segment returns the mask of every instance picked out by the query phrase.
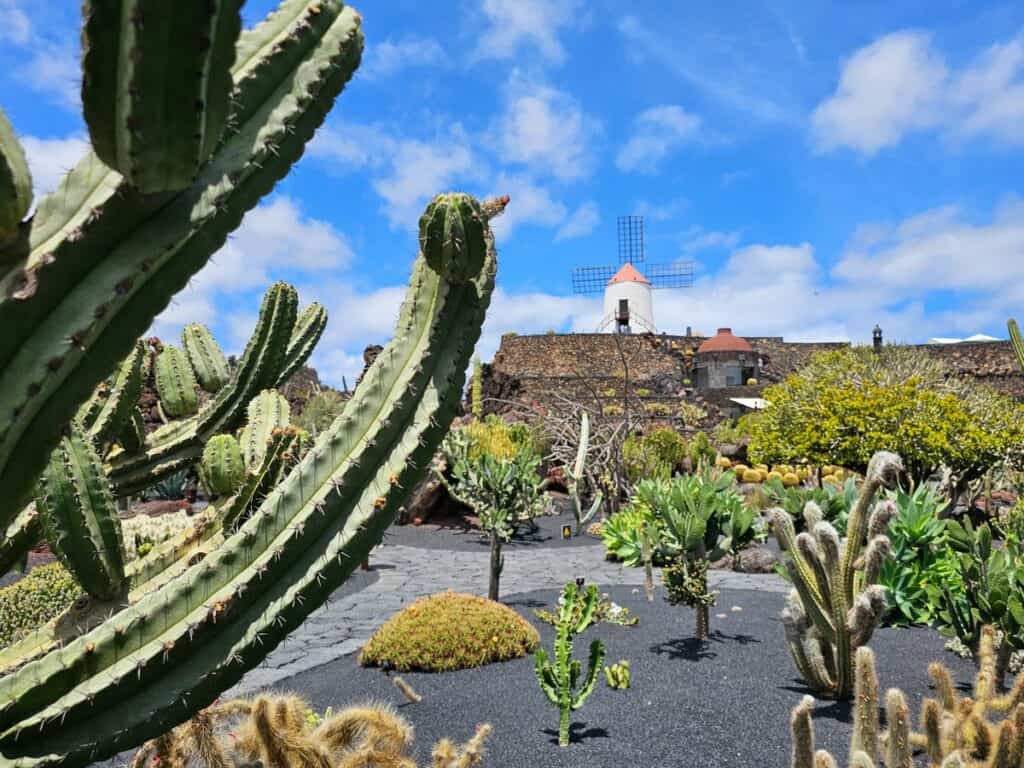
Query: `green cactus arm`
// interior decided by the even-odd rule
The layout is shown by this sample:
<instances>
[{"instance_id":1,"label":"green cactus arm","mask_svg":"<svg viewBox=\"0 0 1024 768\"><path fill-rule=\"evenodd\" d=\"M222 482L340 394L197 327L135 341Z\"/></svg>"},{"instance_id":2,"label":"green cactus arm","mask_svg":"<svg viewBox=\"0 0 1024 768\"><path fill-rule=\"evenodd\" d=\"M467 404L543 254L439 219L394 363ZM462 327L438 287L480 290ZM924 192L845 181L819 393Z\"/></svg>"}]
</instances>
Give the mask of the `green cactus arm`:
<instances>
[{"instance_id":1,"label":"green cactus arm","mask_svg":"<svg viewBox=\"0 0 1024 768\"><path fill-rule=\"evenodd\" d=\"M35 504L28 504L7 528L0 542L0 575L6 574L23 561L30 549L36 545L42 538L42 526Z\"/></svg>"},{"instance_id":2,"label":"green cactus arm","mask_svg":"<svg viewBox=\"0 0 1024 768\"><path fill-rule=\"evenodd\" d=\"M125 581L120 524L114 500L109 488L100 459L88 437L73 425L69 436L62 438L40 480L36 503L48 541L62 562L88 593L105 600L119 595Z\"/></svg>"},{"instance_id":3,"label":"green cactus arm","mask_svg":"<svg viewBox=\"0 0 1024 768\"><path fill-rule=\"evenodd\" d=\"M0 252L7 240L16 234L31 205L32 199L32 182L24 152L5 113L0 108Z\"/></svg>"},{"instance_id":4,"label":"green cactus arm","mask_svg":"<svg viewBox=\"0 0 1024 768\"><path fill-rule=\"evenodd\" d=\"M786 569L810 620L829 642L833 642L836 632L836 628L830 611L826 610L820 597L811 583L804 580L803 572L798 566L794 557L789 557L785 564Z\"/></svg>"},{"instance_id":5,"label":"green cactus arm","mask_svg":"<svg viewBox=\"0 0 1024 768\"><path fill-rule=\"evenodd\" d=\"M283 367L275 385L281 386L306 363L323 334L327 324L328 314L326 309L317 302L313 302L298 315L292 335L285 353Z\"/></svg>"},{"instance_id":6,"label":"green cactus arm","mask_svg":"<svg viewBox=\"0 0 1024 768\"><path fill-rule=\"evenodd\" d=\"M248 418L246 425L241 434L240 443L246 466L251 469L256 467L262 462L269 440L274 432L288 426L290 419L290 407L286 399L275 390L264 390L250 402L247 410Z\"/></svg>"},{"instance_id":7,"label":"green cactus arm","mask_svg":"<svg viewBox=\"0 0 1024 768\"><path fill-rule=\"evenodd\" d=\"M83 6L82 98L84 115L96 153L109 166L117 170L142 191L148 193L186 188L217 144L227 123L232 82L231 69L241 28L241 0L210 0L200 3L147 3L140 0L86 0Z\"/></svg>"},{"instance_id":8,"label":"green cactus arm","mask_svg":"<svg viewBox=\"0 0 1024 768\"><path fill-rule=\"evenodd\" d=\"M122 496L137 492L165 476L190 465L201 457L203 444L216 434L234 431L244 420L249 402L278 379L284 350L295 322L295 309L298 300L295 288L279 281L269 287L264 295L256 325L230 381L193 417L173 422L150 434L142 451L120 455L113 460L108 474L117 494Z\"/></svg>"},{"instance_id":9,"label":"green cactus arm","mask_svg":"<svg viewBox=\"0 0 1024 768\"><path fill-rule=\"evenodd\" d=\"M128 418L115 438L124 452L133 453L141 450L144 444L146 435L144 421L141 411L136 405L130 412Z\"/></svg>"},{"instance_id":10,"label":"green cactus arm","mask_svg":"<svg viewBox=\"0 0 1024 768\"><path fill-rule=\"evenodd\" d=\"M157 392L164 412L173 419L195 414L198 410L198 386L191 366L184 352L176 346L166 345L157 356L155 363L155 379Z\"/></svg>"},{"instance_id":11,"label":"green cactus arm","mask_svg":"<svg viewBox=\"0 0 1024 768\"><path fill-rule=\"evenodd\" d=\"M582 706L594 690L605 656L605 648L601 641L595 639L590 643L587 675L582 686L573 697L571 705L572 710L577 710Z\"/></svg>"},{"instance_id":12,"label":"green cactus arm","mask_svg":"<svg viewBox=\"0 0 1024 768\"><path fill-rule=\"evenodd\" d=\"M1010 319L1007 324L1012 348L1016 357L1020 367L1024 372L1024 337L1022 337L1021 331L1017 322L1015 319Z\"/></svg>"},{"instance_id":13,"label":"green cactus arm","mask_svg":"<svg viewBox=\"0 0 1024 768\"><path fill-rule=\"evenodd\" d=\"M467 367L493 287L495 260L490 254L483 273L475 280L456 285L441 279L417 260L408 299L401 312L395 339L375 362L341 417L248 521L203 561L61 650L31 662L0 681L0 751L16 765L81 764L139 742L183 720L237 681L337 587L380 539L408 491L424 471L457 409Z\"/></svg>"},{"instance_id":14,"label":"green cactus arm","mask_svg":"<svg viewBox=\"0 0 1024 768\"><path fill-rule=\"evenodd\" d=\"M600 596L598 588L595 584L588 584L584 591L583 595L577 598L580 608L579 617L572 629L573 633L577 634L582 632L594 622L597 609L600 600Z\"/></svg>"},{"instance_id":15,"label":"green cactus arm","mask_svg":"<svg viewBox=\"0 0 1024 768\"><path fill-rule=\"evenodd\" d=\"M29 253L12 262L0 262L0 326L8 331L0 336L0 484L6 491L0 507L0 526L6 526L27 501L31 486L74 412L188 280L201 268L245 215L292 166L357 66L362 48L359 15L336 0L322 0L313 7L305 0L284 0L279 11L241 37L234 70L236 84L231 127L191 187L175 194L139 195L91 154L74 168L55 193L41 201L31 224Z\"/></svg>"},{"instance_id":16,"label":"green cactus arm","mask_svg":"<svg viewBox=\"0 0 1024 768\"><path fill-rule=\"evenodd\" d=\"M199 473L204 486L213 494L225 495L234 493L243 483L245 475L245 466L241 449L237 440L231 435L219 435L210 440L204 448Z\"/></svg>"},{"instance_id":17,"label":"green cactus arm","mask_svg":"<svg viewBox=\"0 0 1024 768\"><path fill-rule=\"evenodd\" d=\"M189 323L182 330L182 344L200 386L209 393L215 393L229 381L231 377L227 361L220 347L207 327L199 323Z\"/></svg>"},{"instance_id":18,"label":"green cactus arm","mask_svg":"<svg viewBox=\"0 0 1024 768\"><path fill-rule=\"evenodd\" d=\"M542 647L535 652L534 659L535 673L542 691L551 703L558 706L558 683L551 665L549 664L546 652Z\"/></svg>"},{"instance_id":19,"label":"green cactus arm","mask_svg":"<svg viewBox=\"0 0 1024 768\"><path fill-rule=\"evenodd\" d=\"M137 409L136 405L143 386L142 366L146 353L144 342L138 341L130 354L123 362L116 375L112 386L97 415L88 426L88 433L92 439L101 443L113 440L125 427Z\"/></svg>"}]
</instances>

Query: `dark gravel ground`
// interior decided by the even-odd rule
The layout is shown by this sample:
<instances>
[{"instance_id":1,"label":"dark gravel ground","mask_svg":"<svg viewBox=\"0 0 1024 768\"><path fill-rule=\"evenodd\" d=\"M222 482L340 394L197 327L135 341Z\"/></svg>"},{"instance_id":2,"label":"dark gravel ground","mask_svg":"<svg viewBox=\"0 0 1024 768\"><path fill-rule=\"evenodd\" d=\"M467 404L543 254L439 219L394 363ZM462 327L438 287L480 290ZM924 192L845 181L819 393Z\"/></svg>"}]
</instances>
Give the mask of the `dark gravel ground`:
<instances>
[{"instance_id":1,"label":"dark gravel ground","mask_svg":"<svg viewBox=\"0 0 1024 768\"><path fill-rule=\"evenodd\" d=\"M703 646L692 640L693 612L664 604L660 592L652 604L630 586L609 588L612 599L631 610L641 621L632 629L604 624L585 632L575 654L585 662L589 640L599 636L607 646L607 663L630 659L633 682L628 692L611 691L603 680L582 709L573 714L573 744L565 749L556 746L557 710L548 703L537 685L530 658L445 674L414 673L403 675L424 698L419 704L406 703L381 670L360 668L354 655L301 674L274 687L306 695L318 710L373 700L392 702L416 728L416 759L428 763L429 748L444 735L461 741L471 737L476 723L489 722L494 726L486 765L501 768L668 766L730 766L734 768L788 767L790 751L789 718L792 709L807 691L795 674L777 617L782 595L736 590L722 592L712 615L713 639ZM973 665L943 650L943 639L932 629L879 630L872 643L878 659L881 687L901 686L908 695L916 718L922 696L929 694L926 665L935 658L945 661L964 684L973 678ZM814 719L818 747L828 748L845 764L851 716L847 705L824 701L815 706ZM544 644L550 648L554 630L534 618L530 608L552 605L557 596L553 590L510 596L507 601L540 628Z\"/></svg>"},{"instance_id":2,"label":"dark gravel ground","mask_svg":"<svg viewBox=\"0 0 1024 768\"><path fill-rule=\"evenodd\" d=\"M439 522L430 522L419 525L393 525L386 531L383 544L397 544L428 549L471 551L487 551L490 542L486 535L461 518L452 518ZM564 514L536 517L537 530L532 532L523 527L519 533L503 546L512 548L548 546L602 546L601 538L584 533L563 541L561 529L563 525L570 525L575 531L575 520L572 514Z\"/></svg>"}]
</instances>

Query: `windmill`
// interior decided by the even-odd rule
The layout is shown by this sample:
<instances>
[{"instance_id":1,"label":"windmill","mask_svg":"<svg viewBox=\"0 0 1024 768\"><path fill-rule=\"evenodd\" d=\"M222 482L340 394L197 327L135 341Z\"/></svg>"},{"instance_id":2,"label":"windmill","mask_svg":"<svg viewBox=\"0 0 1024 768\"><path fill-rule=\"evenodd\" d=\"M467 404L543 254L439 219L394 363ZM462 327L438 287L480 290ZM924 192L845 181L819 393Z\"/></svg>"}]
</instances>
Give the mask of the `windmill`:
<instances>
[{"instance_id":1,"label":"windmill","mask_svg":"<svg viewBox=\"0 0 1024 768\"><path fill-rule=\"evenodd\" d=\"M642 332L656 332L653 316L652 289L692 287L693 281L693 261L657 264L645 263L643 216L621 216L617 218L618 265L577 267L572 272L573 292L577 294L604 294L603 316L597 332L631 333L635 330ZM637 263L641 265L642 272L636 268Z\"/></svg>"}]
</instances>

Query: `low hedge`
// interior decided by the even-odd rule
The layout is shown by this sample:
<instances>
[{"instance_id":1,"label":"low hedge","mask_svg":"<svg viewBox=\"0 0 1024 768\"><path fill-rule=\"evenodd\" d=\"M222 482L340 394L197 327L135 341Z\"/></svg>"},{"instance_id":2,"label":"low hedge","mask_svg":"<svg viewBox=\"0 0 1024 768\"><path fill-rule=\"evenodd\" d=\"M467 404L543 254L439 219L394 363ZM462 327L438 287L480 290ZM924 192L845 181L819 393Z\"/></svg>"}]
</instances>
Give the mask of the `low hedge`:
<instances>
[{"instance_id":1,"label":"low hedge","mask_svg":"<svg viewBox=\"0 0 1024 768\"><path fill-rule=\"evenodd\" d=\"M14 584L0 590L0 647L7 647L60 614L77 599L84 594L76 581L59 563L51 563L32 569L25 577Z\"/></svg>"}]
</instances>

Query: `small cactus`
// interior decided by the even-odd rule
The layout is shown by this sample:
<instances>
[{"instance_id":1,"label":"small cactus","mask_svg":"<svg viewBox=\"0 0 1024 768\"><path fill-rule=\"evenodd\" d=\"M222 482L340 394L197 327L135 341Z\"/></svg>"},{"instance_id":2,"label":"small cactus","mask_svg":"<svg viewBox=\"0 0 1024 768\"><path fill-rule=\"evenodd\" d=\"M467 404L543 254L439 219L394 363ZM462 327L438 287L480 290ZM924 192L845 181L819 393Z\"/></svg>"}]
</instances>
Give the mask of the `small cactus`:
<instances>
[{"instance_id":1,"label":"small cactus","mask_svg":"<svg viewBox=\"0 0 1024 768\"><path fill-rule=\"evenodd\" d=\"M196 378L186 356L182 350L167 344L157 356L155 363L155 379L161 407L166 415L175 419L195 414L198 410L198 395Z\"/></svg>"},{"instance_id":2,"label":"small cactus","mask_svg":"<svg viewBox=\"0 0 1024 768\"><path fill-rule=\"evenodd\" d=\"M798 486L802 480L796 472L788 472L782 475L781 480L784 487L788 488Z\"/></svg>"},{"instance_id":3,"label":"small cactus","mask_svg":"<svg viewBox=\"0 0 1024 768\"><path fill-rule=\"evenodd\" d=\"M189 323L182 330L182 345L200 386L205 391L214 394L230 380L230 373L226 359L221 349L207 327L199 323Z\"/></svg>"},{"instance_id":4,"label":"small cactus","mask_svg":"<svg viewBox=\"0 0 1024 768\"><path fill-rule=\"evenodd\" d=\"M608 686L614 690L625 690L629 688L631 683L630 668L630 664L628 660L623 660L613 665L604 667L604 673Z\"/></svg>"},{"instance_id":5,"label":"small cactus","mask_svg":"<svg viewBox=\"0 0 1024 768\"><path fill-rule=\"evenodd\" d=\"M211 439L204 449L199 472L203 484L212 493L218 495L230 495L240 487L245 477L246 468L238 441L232 435L218 435Z\"/></svg>"},{"instance_id":6,"label":"small cactus","mask_svg":"<svg viewBox=\"0 0 1024 768\"><path fill-rule=\"evenodd\" d=\"M741 478L743 483L761 483L763 480L762 474L760 470L748 468L744 470Z\"/></svg>"}]
</instances>

